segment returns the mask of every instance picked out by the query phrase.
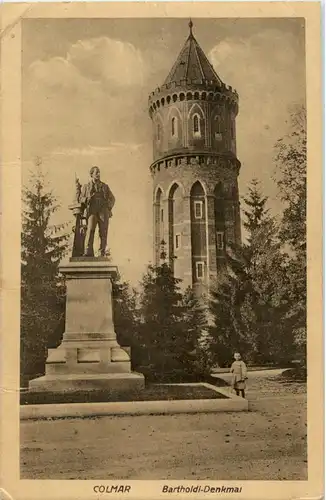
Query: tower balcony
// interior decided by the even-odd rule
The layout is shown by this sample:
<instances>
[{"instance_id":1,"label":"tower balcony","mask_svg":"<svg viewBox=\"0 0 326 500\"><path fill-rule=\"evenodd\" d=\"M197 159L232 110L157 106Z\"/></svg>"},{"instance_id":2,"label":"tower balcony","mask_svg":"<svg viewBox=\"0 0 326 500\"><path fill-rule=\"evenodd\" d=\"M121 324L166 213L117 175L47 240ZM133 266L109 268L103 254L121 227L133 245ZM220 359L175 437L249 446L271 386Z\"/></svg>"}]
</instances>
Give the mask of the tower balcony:
<instances>
[{"instance_id":1,"label":"tower balcony","mask_svg":"<svg viewBox=\"0 0 326 500\"><path fill-rule=\"evenodd\" d=\"M153 162L150 166L150 171L153 177L157 173L167 169L180 166L192 166L197 165L214 167L218 168L227 166L231 170L232 170L238 175L240 170L241 164L235 155L231 152L221 153L217 153L197 150L189 151L189 147L181 150L177 150L162 157Z\"/></svg>"}]
</instances>

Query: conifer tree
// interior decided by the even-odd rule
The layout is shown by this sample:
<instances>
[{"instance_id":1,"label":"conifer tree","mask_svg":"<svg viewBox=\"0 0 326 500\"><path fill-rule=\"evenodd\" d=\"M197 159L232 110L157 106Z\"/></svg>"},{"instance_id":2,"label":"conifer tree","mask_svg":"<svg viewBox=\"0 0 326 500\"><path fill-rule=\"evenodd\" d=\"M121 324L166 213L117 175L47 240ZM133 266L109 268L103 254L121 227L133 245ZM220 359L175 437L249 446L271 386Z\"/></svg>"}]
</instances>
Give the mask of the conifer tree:
<instances>
[{"instance_id":1,"label":"conifer tree","mask_svg":"<svg viewBox=\"0 0 326 500\"><path fill-rule=\"evenodd\" d=\"M219 362L226 362L226 358L231 355L233 350L239 350L246 355L247 360L255 362L279 361L290 358L293 354L293 323L294 319L288 298L288 280L286 272L286 261L281 249L281 244L278 238L278 228L275 220L270 216L266 206L268 198L263 196L258 186L258 182L254 180L249 189L249 195L244 199L245 205L244 213L245 217L244 224L248 232L247 242L239 246L232 245L228 249L225 269L218 278L215 289L212 293L211 308L215 323L215 348Z\"/></svg>"},{"instance_id":2,"label":"conifer tree","mask_svg":"<svg viewBox=\"0 0 326 500\"><path fill-rule=\"evenodd\" d=\"M37 173L33 175L29 186L23 189L23 201L24 205L21 240L22 253L21 274L21 371L22 381L43 372L48 342L57 343L60 328L64 323L64 298L65 294L64 285L58 269L60 261L67 249L68 236L64 232L65 225L51 225L51 217L58 210L59 206L55 197L46 185L45 178L39 168Z\"/></svg>"},{"instance_id":3,"label":"conifer tree","mask_svg":"<svg viewBox=\"0 0 326 500\"><path fill-rule=\"evenodd\" d=\"M204 313L194 296L192 291L188 289L184 294L180 289L181 280L174 277L173 271L166 261L166 252L162 241L161 264L154 266L150 265L141 283L139 340L147 359L142 361L148 366L148 375L153 378L160 379L170 379L178 377L182 379L196 377L200 368L196 354L198 350L198 339L201 333L204 322Z\"/></svg>"},{"instance_id":4,"label":"conifer tree","mask_svg":"<svg viewBox=\"0 0 326 500\"><path fill-rule=\"evenodd\" d=\"M182 300L182 296L179 285L181 281L174 277L170 266L164 261L160 266L148 266L147 272L143 278L142 283L142 290L140 300L140 311L141 315L140 336L141 345L146 349L148 356L148 361L155 373L159 375L177 368L178 364L177 357L176 344L179 344L181 331L182 327L183 311L180 306Z\"/></svg>"},{"instance_id":5,"label":"conifer tree","mask_svg":"<svg viewBox=\"0 0 326 500\"><path fill-rule=\"evenodd\" d=\"M130 288L129 282L115 280L112 285L113 311L114 326L118 342L123 347L131 347L131 359L133 366L138 364L137 363L139 355L138 348L139 344L138 340L139 324L139 312L137 305L138 294L136 290Z\"/></svg>"},{"instance_id":6,"label":"conifer tree","mask_svg":"<svg viewBox=\"0 0 326 500\"><path fill-rule=\"evenodd\" d=\"M269 215L269 211L266 207L266 204L269 198L262 195L261 187L259 182L255 177L251 182L248 189L248 195L244 198L245 206L243 211L245 218L243 222L243 226L247 229L249 235L248 240L250 241L252 233L259 228L261 224L268 220Z\"/></svg>"},{"instance_id":7,"label":"conifer tree","mask_svg":"<svg viewBox=\"0 0 326 500\"><path fill-rule=\"evenodd\" d=\"M206 374L208 374L211 366L211 359L209 350L210 340L208 332L207 309L203 303L197 298L192 288L188 286L183 295L182 303L184 310L184 315L183 320L184 326L183 333L178 353L180 364L185 372L190 376L201 379Z\"/></svg>"},{"instance_id":8,"label":"conifer tree","mask_svg":"<svg viewBox=\"0 0 326 500\"><path fill-rule=\"evenodd\" d=\"M232 360L234 351L238 351L245 355L247 360L252 359L255 343L255 332L252 326L254 320L253 309L252 305L254 294L250 277L250 253L246 247L236 246L228 248L225 265L218 275L214 286L212 287L210 297L210 310L213 320L213 324L210 328L212 341L211 344L212 355L215 361L221 366L228 366Z\"/></svg>"}]
</instances>

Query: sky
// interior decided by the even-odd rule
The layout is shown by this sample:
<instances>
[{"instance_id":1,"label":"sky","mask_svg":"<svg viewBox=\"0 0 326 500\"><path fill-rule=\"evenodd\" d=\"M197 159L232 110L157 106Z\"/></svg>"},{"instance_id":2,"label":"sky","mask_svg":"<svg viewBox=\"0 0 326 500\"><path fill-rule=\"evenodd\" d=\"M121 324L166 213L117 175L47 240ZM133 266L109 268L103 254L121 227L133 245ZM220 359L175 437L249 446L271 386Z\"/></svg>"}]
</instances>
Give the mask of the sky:
<instances>
[{"instance_id":1,"label":"sky","mask_svg":"<svg viewBox=\"0 0 326 500\"><path fill-rule=\"evenodd\" d=\"M101 169L102 180L108 183L116 198L116 204L109 228L109 246L113 263L117 265L123 278L136 285L152 257L152 181L149 170L152 159L152 132L147 103L149 93L163 83L188 36L188 19L30 19L23 22L23 57L22 61L23 121L22 135L23 157L23 185L28 184L36 157L41 158L51 186L61 205L55 221L62 222L73 218L67 206L72 202L76 173L82 183L87 182L90 167L97 164ZM222 80L238 90L240 111L237 120L237 155L242 164L239 179L240 197L245 195L251 178L258 177L273 213L277 214L281 209L275 184L272 180L273 168L274 143L288 132L290 111L294 106L305 103L305 45L304 20L300 18L260 19L193 19L193 33Z\"/></svg>"}]
</instances>

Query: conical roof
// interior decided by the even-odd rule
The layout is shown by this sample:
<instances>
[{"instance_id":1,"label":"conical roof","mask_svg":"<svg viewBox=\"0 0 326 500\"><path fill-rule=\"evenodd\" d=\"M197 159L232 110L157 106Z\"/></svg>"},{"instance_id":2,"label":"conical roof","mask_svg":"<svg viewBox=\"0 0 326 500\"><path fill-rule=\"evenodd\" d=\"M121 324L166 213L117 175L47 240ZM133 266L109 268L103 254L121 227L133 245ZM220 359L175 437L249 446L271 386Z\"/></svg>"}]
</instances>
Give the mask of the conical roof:
<instances>
[{"instance_id":1,"label":"conical roof","mask_svg":"<svg viewBox=\"0 0 326 500\"><path fill-rule=\"evenodd\" d=\"M190 33L176 61L164 83L167 84L175 82L180 84L182 82L203 84L207 83L214 84L221 87L223 83L216 73L213 67L193 35L192 28L193 24L191 20L189 23Z\"/></svg>"}]
</instances>

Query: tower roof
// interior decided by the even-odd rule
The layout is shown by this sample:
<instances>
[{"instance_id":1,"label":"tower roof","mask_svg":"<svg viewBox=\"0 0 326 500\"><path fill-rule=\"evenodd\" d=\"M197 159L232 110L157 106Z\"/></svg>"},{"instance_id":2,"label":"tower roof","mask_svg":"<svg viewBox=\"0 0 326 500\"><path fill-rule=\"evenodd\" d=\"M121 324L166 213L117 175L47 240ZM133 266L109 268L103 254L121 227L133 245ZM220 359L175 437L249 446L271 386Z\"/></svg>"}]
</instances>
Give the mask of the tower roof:
<instances>
[{"instance_id":1,"label":"tower roof","mask_svg":"<svg viewBox=\"0 0 326 500\"><path fill-rule=\"evenodd\" d=\"M165 81L164 84L168 84L174 82L179 83L183 82L192 83L196 82L201 84L210 83L215 84L222 87L223 83L219 77L195 38L192 31L193 24L191 19L189 23L190 33L177 59Z\"/></svg>"}]
</instances>

